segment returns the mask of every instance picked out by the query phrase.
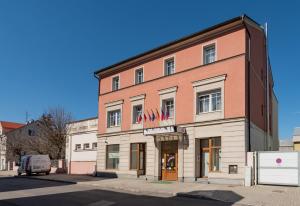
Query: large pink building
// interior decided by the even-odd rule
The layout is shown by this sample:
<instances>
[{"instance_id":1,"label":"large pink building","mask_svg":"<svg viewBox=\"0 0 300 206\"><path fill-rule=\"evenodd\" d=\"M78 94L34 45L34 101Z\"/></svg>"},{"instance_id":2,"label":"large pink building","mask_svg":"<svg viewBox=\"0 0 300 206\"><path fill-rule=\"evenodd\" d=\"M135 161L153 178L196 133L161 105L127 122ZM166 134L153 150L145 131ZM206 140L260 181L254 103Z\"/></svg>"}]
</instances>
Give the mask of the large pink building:
<instances>
[{"instance_id":1,"label":"large pink building","mask_svg":"<svg viewBox=\"0 0 300 206\"><path fill-rule=\"evenodd\" d=\"M229 20L206 29L99 70L95 72L99 80L99 113L98 138L97 171L98 175L166 180L224 182L243 184L247 152L261 150L278 150L277 117L277 100L273 91L273 80L270 64L267 60L266 38L264 28L249 17L244 15Z\"/></svg>"}]
</instances>

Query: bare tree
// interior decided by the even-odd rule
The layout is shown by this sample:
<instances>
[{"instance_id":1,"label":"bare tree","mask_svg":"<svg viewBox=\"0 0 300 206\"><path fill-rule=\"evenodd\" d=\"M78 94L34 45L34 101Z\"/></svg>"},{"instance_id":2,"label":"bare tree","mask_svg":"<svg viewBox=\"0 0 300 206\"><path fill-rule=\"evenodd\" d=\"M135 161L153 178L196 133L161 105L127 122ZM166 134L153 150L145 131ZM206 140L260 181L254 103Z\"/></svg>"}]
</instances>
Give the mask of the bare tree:
<instances>
[{"instance_id":1,"label":"bare tree","mask_svg":"<svg viewBox=\"0 0 300 206\"><path fill-rule=\"evenodd\" d=\"M69 131L67 125L72 119L71 114L65 111L65 109L61 107L57 107L55 108L51 108L40 117L39 122L42 128L41 130L41 134L39 134L40 138L35 143L37 147L42 148L40 152L42 153L46 152L44 150L48 151L51 159L64 159L65 155L65 144L67 135Z\"/></svg>"}]
</instances>

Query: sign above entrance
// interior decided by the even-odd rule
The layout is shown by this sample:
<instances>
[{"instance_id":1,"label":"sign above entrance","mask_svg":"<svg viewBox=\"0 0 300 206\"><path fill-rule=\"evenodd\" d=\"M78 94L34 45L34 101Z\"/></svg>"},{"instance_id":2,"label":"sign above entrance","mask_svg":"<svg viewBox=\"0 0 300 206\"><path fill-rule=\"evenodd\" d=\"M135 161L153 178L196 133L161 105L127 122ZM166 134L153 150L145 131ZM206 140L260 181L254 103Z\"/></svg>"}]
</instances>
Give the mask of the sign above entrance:
<instances>
[{"instance_id":1,"label":"sign above entrance","mask_svg":"<svg viewBox=\"0 0 300 206\"><path fill-rule=\"evenodd\" d=\"M182 134L186 132L185 128L180 127L176 126L166 126L164 127L150 128L144 129L144 135L154 135L163 134L167 134L182 133Z\"/></svg>"}]
</instances>

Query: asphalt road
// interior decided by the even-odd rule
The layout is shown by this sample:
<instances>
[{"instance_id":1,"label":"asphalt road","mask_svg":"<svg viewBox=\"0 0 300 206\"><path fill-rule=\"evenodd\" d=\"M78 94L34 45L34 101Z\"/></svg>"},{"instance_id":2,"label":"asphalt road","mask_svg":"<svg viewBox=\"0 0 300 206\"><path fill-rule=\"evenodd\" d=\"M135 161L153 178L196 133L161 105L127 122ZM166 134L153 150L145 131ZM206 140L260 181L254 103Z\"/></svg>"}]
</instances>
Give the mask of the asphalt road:
<instances>
[{"instance_id":1,"label":"asphalt road","mask_svg":"<svg viewBox=\"0 0 300 206\"><path fill-rule=\"evenodd\" d=\"M231 205L220 202L210 200L174 197L156 197L123 193L119 192L106 191L97 189L97 187L87 186L54 182L43 180L8 177L0 177L0 206L56 206L115 206L119 205L132 206L178 206L188 205L195 206L208 206Z\"/></svg>"}]
</instances>

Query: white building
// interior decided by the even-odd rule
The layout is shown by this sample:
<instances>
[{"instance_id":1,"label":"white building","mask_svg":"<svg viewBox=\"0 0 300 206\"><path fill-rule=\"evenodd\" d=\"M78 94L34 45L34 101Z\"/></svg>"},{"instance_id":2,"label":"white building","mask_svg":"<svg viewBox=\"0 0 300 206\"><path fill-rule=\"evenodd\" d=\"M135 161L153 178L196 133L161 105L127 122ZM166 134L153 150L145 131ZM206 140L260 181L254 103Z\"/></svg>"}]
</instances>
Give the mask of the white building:
<instances>
[{"instance_id":1,"label":"white building","mask_svg":"<svg viewBox=\"0 0 300 206\"><path fill-rule=\"evenodd\" d=\"M91 174L95 172L96 161L97 151L97 137L98 119L97 117L91 118L72 122L68 124L69 128L69 134L66 141L66 159L68 170L68 174Z\"/></svg>"}]
</instances>

